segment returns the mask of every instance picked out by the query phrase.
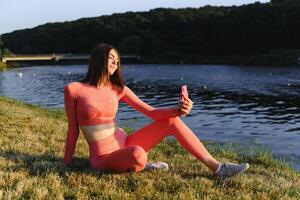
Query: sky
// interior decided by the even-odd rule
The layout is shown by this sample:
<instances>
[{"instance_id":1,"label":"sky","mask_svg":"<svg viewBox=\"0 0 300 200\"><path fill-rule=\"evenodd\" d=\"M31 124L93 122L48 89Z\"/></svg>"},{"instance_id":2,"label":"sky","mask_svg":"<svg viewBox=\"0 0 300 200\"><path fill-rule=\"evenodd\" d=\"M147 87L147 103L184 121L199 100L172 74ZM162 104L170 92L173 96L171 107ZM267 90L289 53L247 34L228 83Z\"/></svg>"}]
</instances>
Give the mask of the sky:
<instances>
[{"instance_id":1,"label":"sky","mask_svg":"<svg viewBox=\"0 0 300 200\"><path fill-rule=\"evenodd\" d=\"M30 28L50 22L61 22L77 20L81 18L101 16L102 15L109 15L115 13L123 13L129 11L148 11L148 10L160 7L169 8L184 8L188 7L197 8L207 5L222 6L227 6L248 4L256 2L266 3L271 1L269 0L105 0L38 0L0 0L1 9L0 14L0 34L12 32L12 31L21 29Z\"/></svg>"}]
</instances>

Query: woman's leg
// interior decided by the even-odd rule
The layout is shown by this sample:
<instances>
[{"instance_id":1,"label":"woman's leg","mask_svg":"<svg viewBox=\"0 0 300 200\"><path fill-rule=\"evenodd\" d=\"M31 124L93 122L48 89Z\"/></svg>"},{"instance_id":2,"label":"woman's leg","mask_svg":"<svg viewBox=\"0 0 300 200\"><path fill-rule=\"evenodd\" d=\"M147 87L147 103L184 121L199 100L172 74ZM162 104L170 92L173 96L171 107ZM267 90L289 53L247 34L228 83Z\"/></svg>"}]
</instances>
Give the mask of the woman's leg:
<instances>
[{"instance_id":1,"label":"woman's leg","mask_svg":"<svg viewBox=\"0 0 300 200\"><path fill-rule=\"evenodd\" d=\"M142 147L146 151L150 150L153 147L160 142L166 137L172 134L182 146L189 152L202 162L213 171L216 171L220 163L212 157L200 141L190 129L177 117L175 118L170 118L165 120L157 121L147 125L144 127L136 131L127 137L126 142L126 146L133 145L137 145Z\"/></svg>"},{"instance_id":2,"label":"woman's leg","mask_svg":"<svg viewBox=\"0 0 300 200\"><path fill-rule=\"evenodd\" d=\"M100 157L96 157L90 158L91 167L94 169L102 170L106 170L116 172L137 172L143 170L147 162L147 154L143 148L137 145L131 145L124 148L114 151L111 153Z\"/></svg>"}]
</instances>

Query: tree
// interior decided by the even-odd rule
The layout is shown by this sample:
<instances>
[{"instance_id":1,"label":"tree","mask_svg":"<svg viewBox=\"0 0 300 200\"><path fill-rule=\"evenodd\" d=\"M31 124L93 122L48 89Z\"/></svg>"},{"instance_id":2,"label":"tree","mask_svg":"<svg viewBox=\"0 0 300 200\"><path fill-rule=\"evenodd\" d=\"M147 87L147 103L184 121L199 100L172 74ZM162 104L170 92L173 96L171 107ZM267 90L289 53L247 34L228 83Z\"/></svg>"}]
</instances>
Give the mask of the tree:
<instances>
[{"instance_id":1,"label":"tree","mask_svg":"<svg viewBox=\"0 0 300 200\"><path fill-rule=\"evenodd\" d=\"M2 53L3 56L12 56L14 53L9 50L10 49L5 48Z\"/></svg>"},{"instance_id":2,"label":"tree","mask_svg":"<svg viewBox=\"0 0 300 200\"><path fill-rule=\"evenodd\" d=\"M129 53L139 54L140 49L141 45L141 40L138 36L132 35L134 36L129 36L124 38L122 42L120 43L118 47L119 47L120 51L123 53L127 53L131 54Z\"/></svg>"},{"instance_id":3,"label":"tree","mask_svg":"<svg viewBox=\"0 0 300 200\"><path fill-rule=\"evenodd\" d=\"M2 47L3 43L1 39L1 34L0 37L0 59L2 56Z\"/></svg>"},{"instance_id":4,"label":"tree","mask_svg":"<svg viewBox=\"0 0 300 200\"><path fill-rule=\"evenodd\" d=\"M280 4L293 5L297 5L298 4L299 5L300 4L299 0L271 0L271 3L274 4Z\"/></svg>"}]
</instances>

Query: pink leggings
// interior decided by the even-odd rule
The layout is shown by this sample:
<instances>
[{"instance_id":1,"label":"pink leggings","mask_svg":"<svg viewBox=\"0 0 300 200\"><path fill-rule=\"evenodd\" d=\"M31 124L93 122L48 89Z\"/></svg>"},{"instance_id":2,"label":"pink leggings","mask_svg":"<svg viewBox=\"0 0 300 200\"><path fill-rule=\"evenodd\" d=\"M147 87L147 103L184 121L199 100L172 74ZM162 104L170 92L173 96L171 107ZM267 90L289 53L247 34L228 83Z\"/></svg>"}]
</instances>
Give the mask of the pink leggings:
<instances>
[{"instance_id":1,"label":"pink leggings","mask_svg":"<svg viewBox=\"0 0 300 200\"><path fill-rule=\"evenodd\" d=\"M211 156L199 140L189 128L177 117L175 118L171 118L164 120L156 121L145 126L131 134L127 135L122 129L117 130L113 135L98 141L92 142L89 144L90 152L90 163L92 168L95 169L106 170L116 172L123 172L130 171L137 172L143 170L147 162L147 152L166 137L170 135L173 135L181 145L198 159L203 162L207 159L211 159Z\"/></svg>"}]
</instances>

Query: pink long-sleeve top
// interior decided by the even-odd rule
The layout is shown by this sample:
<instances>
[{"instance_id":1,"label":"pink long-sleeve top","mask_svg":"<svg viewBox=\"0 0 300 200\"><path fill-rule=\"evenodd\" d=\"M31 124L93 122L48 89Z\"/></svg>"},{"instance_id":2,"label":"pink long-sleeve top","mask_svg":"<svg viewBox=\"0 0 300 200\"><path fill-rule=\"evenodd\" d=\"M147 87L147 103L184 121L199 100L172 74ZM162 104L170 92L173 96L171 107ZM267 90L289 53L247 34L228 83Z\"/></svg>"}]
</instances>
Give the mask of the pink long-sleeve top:
<instances>
[{"instance_id":1,"label":"pink long-sleeve top","mask_svg":"<svg viewBox=\"0 0 300 200\"><path fill-rule=\"evenodd\" d=\"M119 101L125 102L135 109L154 120L161 120L179 116L178 109L176 108L154 108L144 102L135 95L126 85L121 92L110 84L98 88L87 83L73 82L64 87L64 98L65 108L68 120L68 127L65 152L63 163L67 165L71 161L79 134L79 126L84 126L102 124L114 122L116 113L117 113Z\"/></svg>"}]
</instances>

